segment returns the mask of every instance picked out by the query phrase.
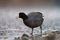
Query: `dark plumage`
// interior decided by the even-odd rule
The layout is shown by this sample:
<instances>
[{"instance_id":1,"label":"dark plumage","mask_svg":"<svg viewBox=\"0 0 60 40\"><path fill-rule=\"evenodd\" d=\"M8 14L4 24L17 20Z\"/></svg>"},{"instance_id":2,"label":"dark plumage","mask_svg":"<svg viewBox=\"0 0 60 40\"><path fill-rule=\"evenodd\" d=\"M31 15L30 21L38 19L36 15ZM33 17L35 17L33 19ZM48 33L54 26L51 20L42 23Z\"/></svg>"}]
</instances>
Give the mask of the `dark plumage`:
<instances>
[{"instance_id":1,"label":"dark plumage","mask_svg":"<svg viewBox=\"0 0 60 40\"><path fill-rule=\"evenodd\" d=\"M19 18L22 18L25 25L31 28L32 28L32 35L33 33L33 28L35 28L39 26L40 26L41 32L42 35L42 29L41 25L42 25L44 18L43 20L43 16L42 13L38 12L32 12L27 15L25 13L21 12L19 14Z\"/></svg>"}]
</instances>

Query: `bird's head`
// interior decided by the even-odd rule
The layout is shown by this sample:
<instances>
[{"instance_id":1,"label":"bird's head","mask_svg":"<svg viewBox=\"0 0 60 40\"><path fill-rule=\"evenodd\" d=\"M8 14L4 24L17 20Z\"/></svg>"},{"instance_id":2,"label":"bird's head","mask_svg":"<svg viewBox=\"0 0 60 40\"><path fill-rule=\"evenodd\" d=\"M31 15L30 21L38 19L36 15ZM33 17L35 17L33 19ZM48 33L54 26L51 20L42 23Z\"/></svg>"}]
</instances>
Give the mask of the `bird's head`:
<instances>
[{"instance_id":1,"label":"bird's head","mask_svg":"<svg viewBox=\"0 0 60 40\"><path fill-rule=\"evenodd\" d=\"M19 14L19 18L25 19L29 18L28 17L25 13L21 12Z\"/></svg>"}]
</instances>

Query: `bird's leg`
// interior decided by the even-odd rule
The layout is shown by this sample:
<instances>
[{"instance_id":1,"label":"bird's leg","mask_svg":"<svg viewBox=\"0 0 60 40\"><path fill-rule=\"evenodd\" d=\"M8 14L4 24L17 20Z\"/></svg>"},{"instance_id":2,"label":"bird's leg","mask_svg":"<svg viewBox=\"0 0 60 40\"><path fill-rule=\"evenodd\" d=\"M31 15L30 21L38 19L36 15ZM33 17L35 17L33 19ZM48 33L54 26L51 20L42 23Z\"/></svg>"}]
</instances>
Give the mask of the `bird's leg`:
<instances>
[{"instance_id":1,"label":"bird's leg","mask_svg":"<svg viewBox=\"0 0 60 40\"><path fill-rule=\"evenodd\" d=\"M32 40L33 40L33 27L32 29Z\"/></svg>"},{"instance_id":2,"label":"bird's leg","mask_svg":"<svg viewBox=\"0 0 60 40\"><path fill-rule=\"evenodd\" d=\"M42 37L42 26L40 26L41 35Z\"/></svg>"}]
</instances>

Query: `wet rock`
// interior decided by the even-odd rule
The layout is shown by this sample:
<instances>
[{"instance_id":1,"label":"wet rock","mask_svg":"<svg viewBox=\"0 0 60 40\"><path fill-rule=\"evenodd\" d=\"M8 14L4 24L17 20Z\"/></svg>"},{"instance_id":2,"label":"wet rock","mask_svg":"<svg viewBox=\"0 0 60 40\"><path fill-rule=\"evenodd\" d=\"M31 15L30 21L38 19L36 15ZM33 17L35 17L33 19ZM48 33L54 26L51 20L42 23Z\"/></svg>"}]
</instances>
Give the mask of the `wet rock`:
<instances>
[{"instance_id":1,"label":"wet rock","mask_svg":"<svg viewBox=\"0 0 60 40\"><path fill-rule=\"evenodd\" d=\"M29 40L29 36L27 34L23 34L21 38L23 40Z\"/></svg>"}]
</instances>

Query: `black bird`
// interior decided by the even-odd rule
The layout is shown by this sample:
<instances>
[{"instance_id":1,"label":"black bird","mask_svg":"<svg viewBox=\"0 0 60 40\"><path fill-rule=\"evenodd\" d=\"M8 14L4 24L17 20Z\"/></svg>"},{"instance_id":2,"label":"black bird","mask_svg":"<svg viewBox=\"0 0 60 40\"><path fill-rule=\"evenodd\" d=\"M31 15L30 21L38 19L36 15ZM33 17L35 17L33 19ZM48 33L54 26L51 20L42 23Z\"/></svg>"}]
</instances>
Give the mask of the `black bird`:
<instances>
[{"instance_id":1,"label":"black bird","mask_svg":"<svg viewBox=\"0 0 60 40\"><path fill-rule=\"evenodd\" d=\"M42 13L38 12L32 12L27 15L23 12L20 12L19 14L19 18L22 18L25 25L29 27L30 28L32 28L32 37L33 35L33 28L35 28L39 26L40 26L41 32L41 36L42 34L42 25L44 18L43 20L43 16Z\"/></svg>"}]
</instances>

